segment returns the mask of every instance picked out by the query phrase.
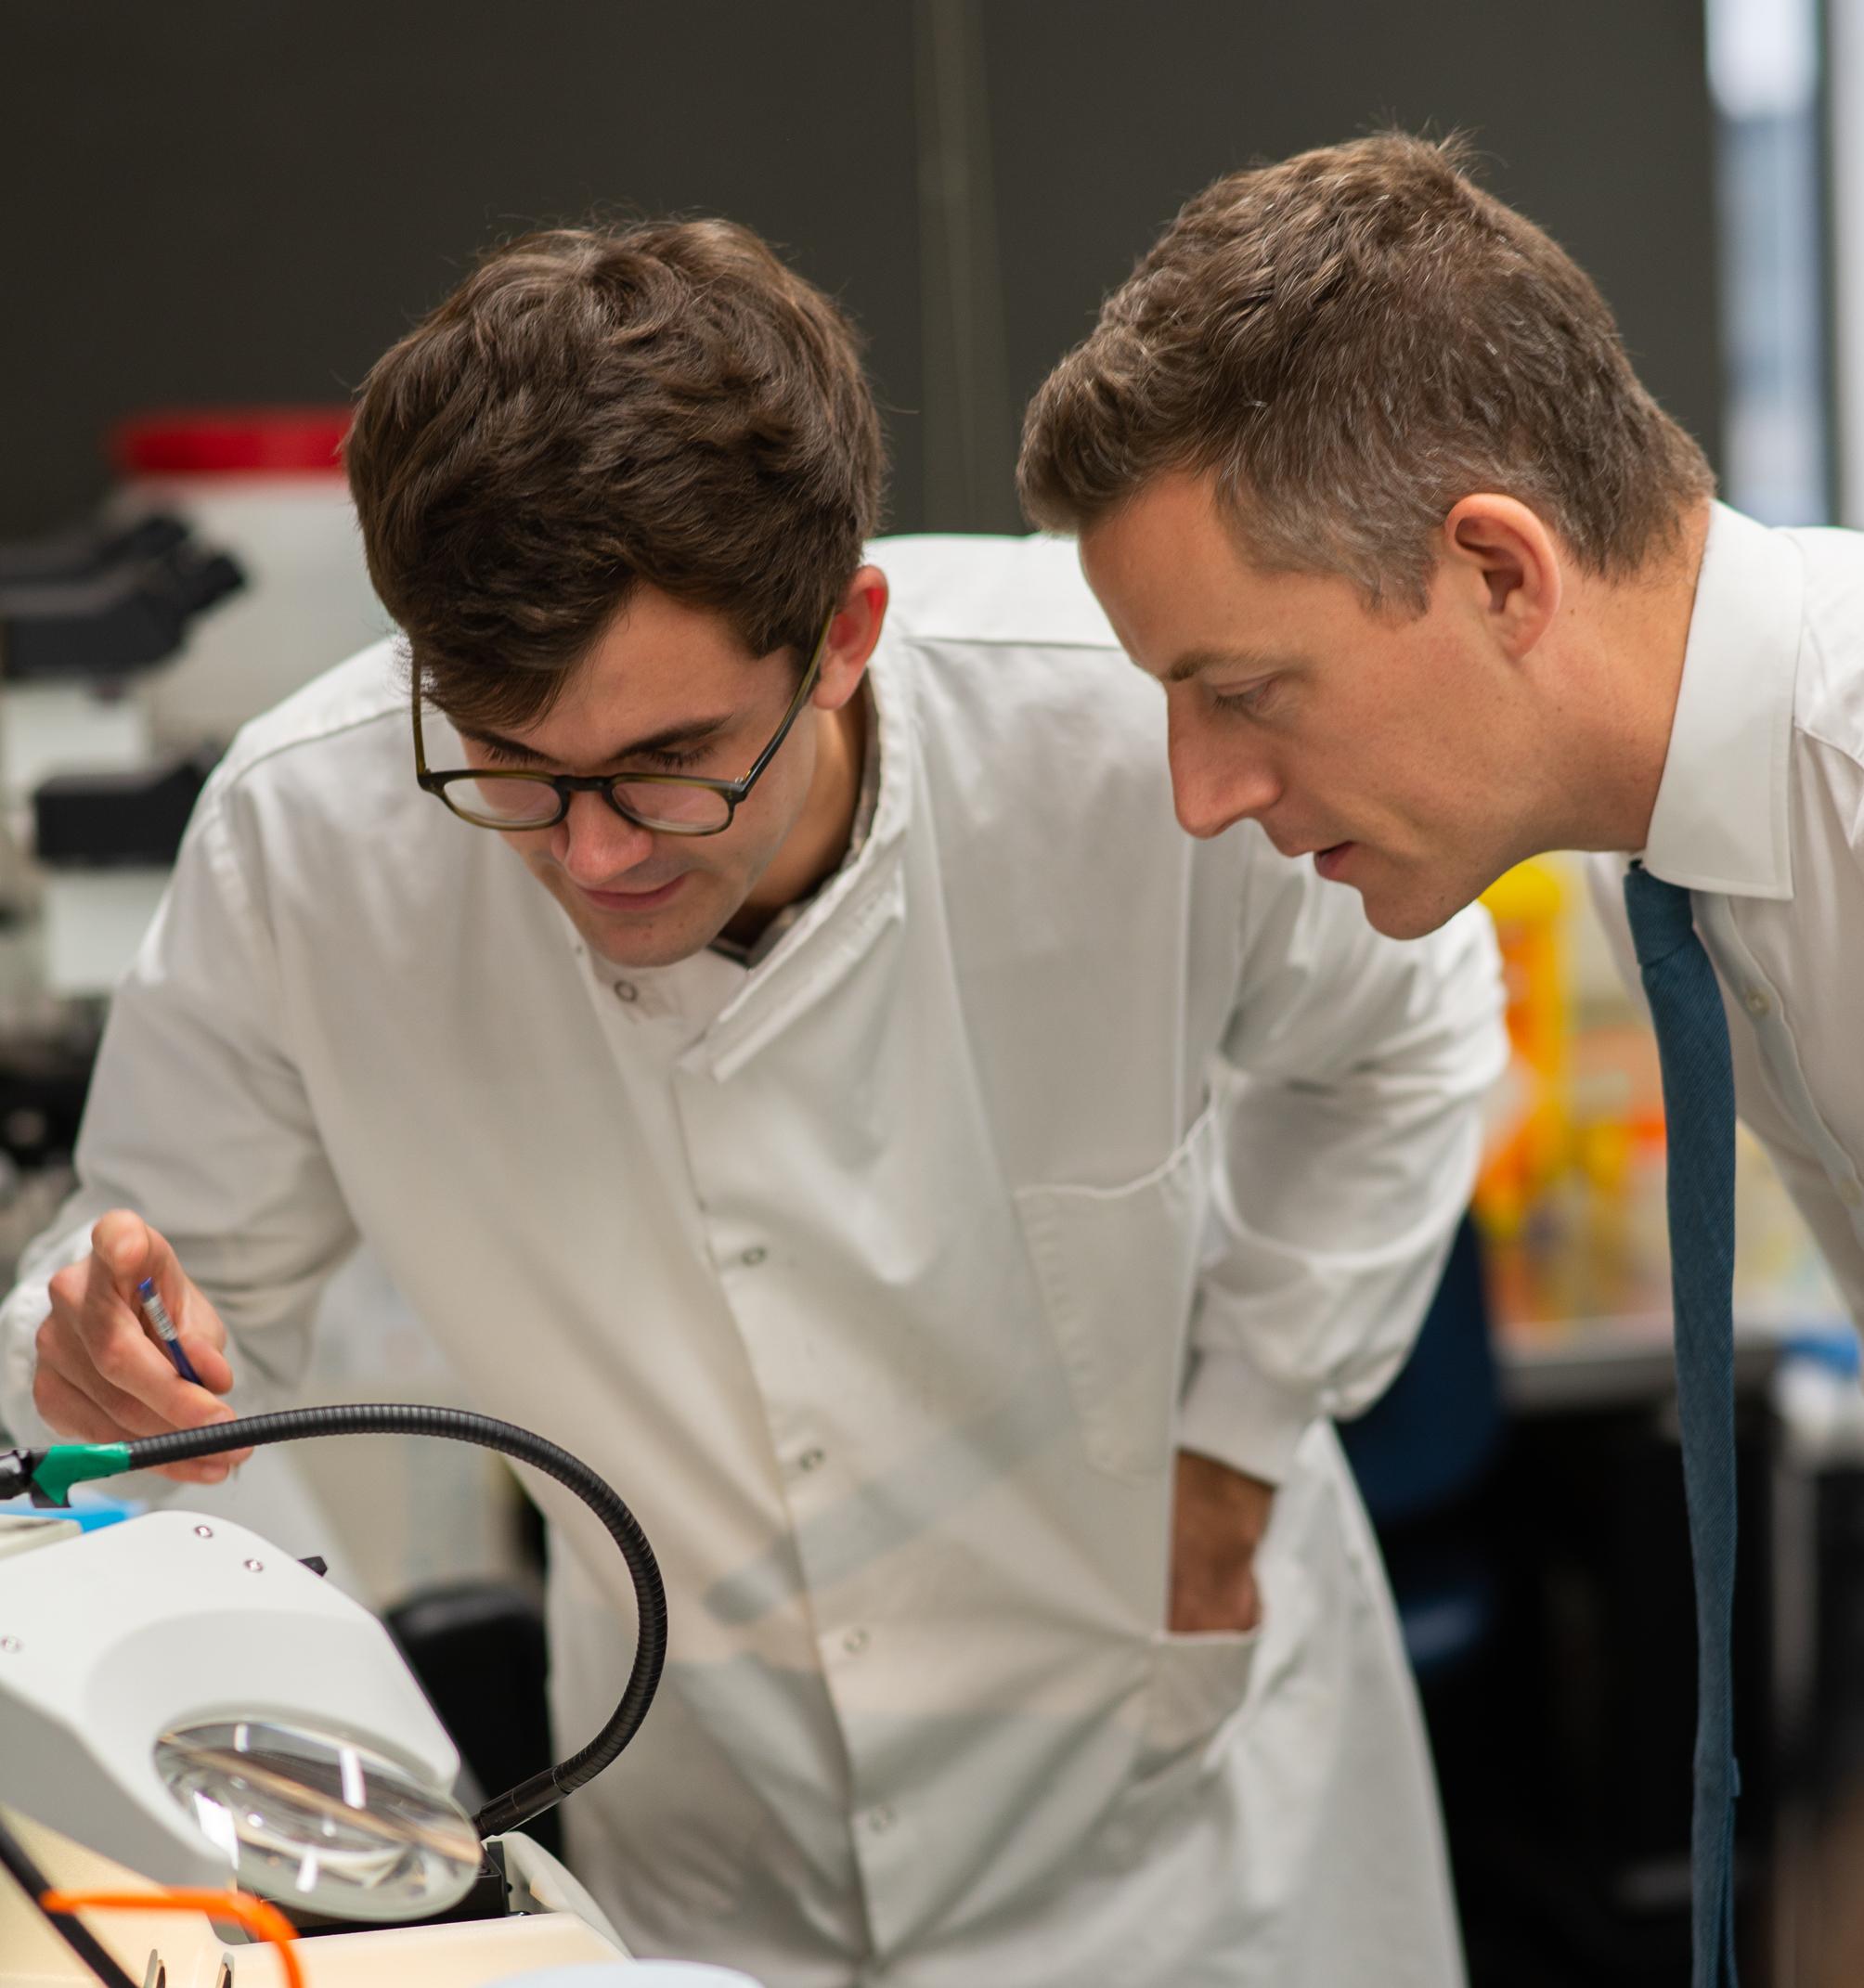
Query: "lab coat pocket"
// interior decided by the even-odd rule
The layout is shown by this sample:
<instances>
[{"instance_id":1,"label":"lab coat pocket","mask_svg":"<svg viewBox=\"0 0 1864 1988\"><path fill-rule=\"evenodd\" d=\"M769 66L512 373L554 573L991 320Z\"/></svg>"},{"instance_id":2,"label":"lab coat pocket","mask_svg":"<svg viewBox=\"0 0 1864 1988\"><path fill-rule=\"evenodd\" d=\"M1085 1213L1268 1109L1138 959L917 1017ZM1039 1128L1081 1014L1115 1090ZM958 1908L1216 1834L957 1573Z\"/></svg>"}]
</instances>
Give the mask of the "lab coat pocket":
<instances>
[{"instance_id":1,"label":"lab coat pocket","mask_svg":"<svg viewBox=\"0 0 1864 1988\"><path fill-rule=\"evenodd\" d=\"M1185 1336L1198 1274L1216 1131L1215 1109L1207 1109L1162 1166L1122 1186L1034 1186L1019 1190L1015 1198L1090 1461L1118 1478L1142 1479L1162 1473L1170 1460Z\"/></svg>"},{"instance_id":2,"label":"lab coat pocket","mask_svg":"<svg viewBox=\"0 0 1864 1988\"><path fill-rule=\"evenodd\" d=\"M1244 1633L1187 1634L1155 1631L1132 1775L1113 1812L1107 1840L1109 1856L1121 1866L1158 1857L1173 1834L1197 1829L1236 1801L1238 1786L1251 1785L1263 1801L1294 1801L1290 1814L1302 1813L1299 1791L1312 1776L1331 1773L1337 1723L1343 1714L1333 1695L1339 1687L1316 1664L1323 1592L1289 1549L1306 1543L1298 1530L1290 1539L1279 1511L1257 1556L1263 1612L1260 1627Z\"/></svg>"},{"instance_id":3,"label":"lab coat pocket","mask_svg":"<svg viewBox=\"0 0 1864 1988\"><path fill-rule=\"evenodd\" d=\"M1264 1631L1243 1633L1182 1635L1160 1632L1154 1638L1138 1747L1128 1784L1111 1813L1106 1852L1118 1868L1158 1857L1168 1838L1197 1826L1207 1812L1203 1796L1218 1787L1249 1709Z\"/></svg>"},{"instance_id":4,"label":"lab coat pocket","mask_svg":"<svg viewBox=\"0 0 1864 1988\"><path fill-rule=\"evenodd\" d=\"M1139 1768L1141 1775L1167 1771L1177 1762L1200 1762L1220 1751L1231 1723L1242 1710L1264 1631L1260 1627L1246 1633L1184 1634L1162 1633L1156 1638Z\"/></svg>"}]
</instances>

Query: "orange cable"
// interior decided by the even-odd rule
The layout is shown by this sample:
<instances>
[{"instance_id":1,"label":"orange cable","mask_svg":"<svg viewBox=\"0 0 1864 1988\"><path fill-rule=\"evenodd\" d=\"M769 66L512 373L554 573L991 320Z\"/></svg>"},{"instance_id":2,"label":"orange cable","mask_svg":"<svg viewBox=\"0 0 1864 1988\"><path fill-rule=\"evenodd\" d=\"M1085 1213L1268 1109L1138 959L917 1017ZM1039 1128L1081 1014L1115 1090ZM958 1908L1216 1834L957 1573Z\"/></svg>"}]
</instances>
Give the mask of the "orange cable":
<instances>
[{"instance_id":1,"label":"orange cable","mask_svg":"<svg viewBox=\"0 0 1864 1988\"><path fill-rule=\"evenodd\" d=\"M278 1906L245 1892L207 1888L177 1888L145 1893L49 1890L40 1895L40 1904L49 1913L74 1914L83 1910L199 1912L211 1919L232 1920L250 1932L276 1945L288 1988L305 1988L302 1965L293 1950L297 1931Z\"/></svg>"}]
</instances>

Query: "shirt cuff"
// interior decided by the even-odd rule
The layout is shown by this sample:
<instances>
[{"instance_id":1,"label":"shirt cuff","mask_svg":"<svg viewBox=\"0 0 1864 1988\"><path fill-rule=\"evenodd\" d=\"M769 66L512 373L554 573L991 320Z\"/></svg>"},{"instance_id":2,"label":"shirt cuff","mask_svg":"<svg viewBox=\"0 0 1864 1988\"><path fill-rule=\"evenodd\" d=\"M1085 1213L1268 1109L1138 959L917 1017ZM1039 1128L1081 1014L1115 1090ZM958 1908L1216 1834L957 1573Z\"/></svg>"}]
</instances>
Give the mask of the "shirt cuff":
<instances>
[{"instance_id":1,"label":"shirt cuff","mask_svg":"<svg viewBox=\"0 0 1864 1988\"><path fill-rule=\"evenodd\" d=\"M1203 1350L1181 1402L1176 1446L1210 1457L1252 1478L1278 1485L1285 1479L1302 1434L1324 1411L1324 1404L1312 1388L1285 1388L1239 1354Z\"/></svg>"}]
</instances>

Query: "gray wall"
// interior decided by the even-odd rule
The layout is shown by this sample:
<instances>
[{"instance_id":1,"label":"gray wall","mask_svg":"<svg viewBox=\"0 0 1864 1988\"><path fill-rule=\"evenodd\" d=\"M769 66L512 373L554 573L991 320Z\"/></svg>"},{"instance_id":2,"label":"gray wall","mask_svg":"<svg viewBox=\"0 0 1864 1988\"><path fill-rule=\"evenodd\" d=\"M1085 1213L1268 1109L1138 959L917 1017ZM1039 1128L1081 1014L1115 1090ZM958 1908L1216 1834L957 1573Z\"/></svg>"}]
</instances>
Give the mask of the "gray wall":
<instances>
[{"instance_id":1,"label":"gray wall","mask_svg":"<svg viewBox=\"0 0 1864 1988\"><path fill-rule=\"evenodd\" d=\"M1495 187L1550 227L1600 279L1650 384L1715 453L1718 432L1711 146L1699 0L1308 0L1301 6L1192 0L686 0L676 6L564 0L472 8L395 0L176 0L162 7L0 0L0 63L8 80L0 156L9 277L0 339L0 535L31 533L81 510L103 486L100 432L119 414L152 404L337 399L487 239L595 208L730 212L786 246L806 273L837 293L866 328L897 465L892 520L900 528L1014 525L1007 475L1022 399L1184 196L1223 169L1386 123L1474 128Z\"/></svg>"}]
</instances>

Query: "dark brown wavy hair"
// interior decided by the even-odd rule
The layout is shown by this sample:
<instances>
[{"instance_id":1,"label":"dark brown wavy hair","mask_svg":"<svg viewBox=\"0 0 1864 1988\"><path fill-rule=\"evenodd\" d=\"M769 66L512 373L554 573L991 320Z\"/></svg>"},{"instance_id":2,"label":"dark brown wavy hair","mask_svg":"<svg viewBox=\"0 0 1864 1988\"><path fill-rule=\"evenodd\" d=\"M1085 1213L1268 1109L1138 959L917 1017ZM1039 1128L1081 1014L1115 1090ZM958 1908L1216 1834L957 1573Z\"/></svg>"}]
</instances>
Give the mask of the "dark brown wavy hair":
<instances>
[{"instance_id":1,"label":"dark brown wavy hair","mask_svg":"<svg viewBox=\"0 0 1864 1988\"><path fill-rule=\"evenodd\" d=\"M641 584L724 614L753 655L809 645L860 562L863 542L878 526L885 460L879 423L850 321L746 228L719 219L540 232L490 252L451 295L377 362L363 385L345 456L372 581L404 634L425 692L455 720L500 729L540 716L612 617Z\"/></svg>"}]
</instances>

